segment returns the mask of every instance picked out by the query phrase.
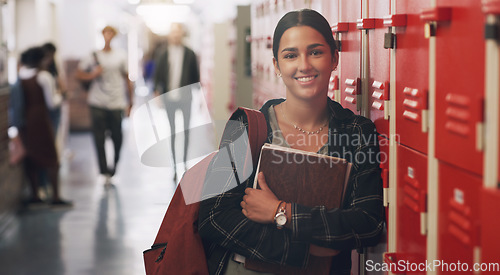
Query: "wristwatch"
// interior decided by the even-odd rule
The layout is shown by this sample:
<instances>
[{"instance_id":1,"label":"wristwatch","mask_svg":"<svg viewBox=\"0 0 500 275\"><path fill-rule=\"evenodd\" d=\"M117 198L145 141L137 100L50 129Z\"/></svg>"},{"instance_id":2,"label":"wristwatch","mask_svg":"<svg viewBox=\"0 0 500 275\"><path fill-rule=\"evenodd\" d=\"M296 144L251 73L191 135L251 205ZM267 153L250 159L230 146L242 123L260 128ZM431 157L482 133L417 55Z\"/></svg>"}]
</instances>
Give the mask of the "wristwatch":
<instances>
[{"instance_id":1,"label":"wristwatch","mask_svg":"<svg viewBox=\"0 0 500 275\"><path fill-rule=\"evenodd\" d=\"M282 229L286 223L287 222L286 209L286 202L281 202L279 206L276 214L274 218L275 223L278 229Z\"/></svg>"}]
</instances>

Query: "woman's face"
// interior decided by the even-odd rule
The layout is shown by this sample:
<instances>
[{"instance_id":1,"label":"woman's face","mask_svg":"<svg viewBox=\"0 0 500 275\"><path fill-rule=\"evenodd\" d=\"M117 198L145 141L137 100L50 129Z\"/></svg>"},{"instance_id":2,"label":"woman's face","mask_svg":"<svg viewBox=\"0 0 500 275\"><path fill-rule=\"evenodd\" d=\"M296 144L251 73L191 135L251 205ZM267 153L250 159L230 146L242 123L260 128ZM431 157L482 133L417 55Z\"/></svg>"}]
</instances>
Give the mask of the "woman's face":
<instances>
[{"instance_id":1,"label":"woman's face","mask_svg":"<svg viewBox=\"0 0 500 275\"><path fill-rule=\"evenodd\" d=\"M313 28L308 26L297 26L288 29L283 33L280 42L277 56L278 60L273 59L276 73L282 75L283 81L287 88L287 98L291 96L303 99L312 99L327 96L329 80L331 73L337 66L337 58L332 57L331 51L323 36L319 32Z\"/></svg>"}]
</instances>

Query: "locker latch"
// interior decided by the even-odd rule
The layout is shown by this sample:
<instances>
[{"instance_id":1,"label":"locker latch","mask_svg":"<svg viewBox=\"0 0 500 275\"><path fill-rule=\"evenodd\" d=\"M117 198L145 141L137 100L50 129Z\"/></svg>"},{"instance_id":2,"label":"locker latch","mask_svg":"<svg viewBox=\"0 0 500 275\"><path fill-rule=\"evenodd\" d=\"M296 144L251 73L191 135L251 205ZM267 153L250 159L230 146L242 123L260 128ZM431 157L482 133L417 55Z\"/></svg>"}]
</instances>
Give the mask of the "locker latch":
<instances>
[{"instance_id":1,"label":"locker latch","mask_svg":"<svg viewBox=\"0 0 500 275\"><path fill-rule=\"evenodd\" d=\"M384 39L384 48L387 49L394 49L396 46L396 37L395 33L391 32L393 27L397 27L406 26L407 22L407 15L405 14L390 14L392 15L385 16L383 19L383 23L385 27L388 27L388 33L385 34Z\"/></svg>"},{"instance_id":2,"label":"locker latch","mask_svg":"<svg viewBox=\"0 0 500 275\"><path fill-rule=\"evenodd\" d=\"M436 30L439 23L443 22L447 22L451 20L452 9L449 7L435 7L437 8L427 9L422 12L420 16L420 19L425 22L425 28L424 32L426 38L428 38L436 36Z\"/></svg>"},{"instance_id":3,"label":"locker latch","mask_svg":"<svg viewBox=\"0 0 500 275\"><path fill-rule=\"evenodd\" d=\"M347 32L349 29L349 24L345 22L339 22L337 23L331 27L332 33L335 37L336 42L338 51L341 52L342 50L342 45L340 37L340 33L345 32Z\"/></svg>"},{"instance_id":4,"label":"locker latch","mask_svg":"<svg viewBox=\"0 0 500 275\"><path fill-rule=\"evenodd\" d=\"M485 38L487 40L499 40L499 28L497 24L492 24L486 23L484 28Z\"/></svg>"},{"instance_id":5,"label":"locker latch","mask_svg":"<svg viewBox=\"0 0 500 275\"><path fill-rule=\"evenodd\" d=\"M499 25L498 18L500 15L500 0L486 0L481 3L483 4L482 8L483 12L486 16L486 20L485 27L484 31L486 40L495 40L500 41Z\"/></svg>"}]
</instances>

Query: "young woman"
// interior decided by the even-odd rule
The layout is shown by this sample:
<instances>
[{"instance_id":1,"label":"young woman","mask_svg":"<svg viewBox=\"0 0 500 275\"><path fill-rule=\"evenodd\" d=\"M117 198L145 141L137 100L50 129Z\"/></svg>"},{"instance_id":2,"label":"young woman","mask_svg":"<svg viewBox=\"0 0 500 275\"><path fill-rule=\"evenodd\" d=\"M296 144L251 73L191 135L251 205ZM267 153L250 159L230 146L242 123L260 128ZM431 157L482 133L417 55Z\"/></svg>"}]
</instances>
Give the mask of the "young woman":
<instances>
[{"instance_id":1,"label":"young woman","mask_svg":"<svg viewBox=\"0 0 500 275\"><path fill-rule=\"evenodd\" d=\"M370 120L354 114L328 98L328 83L332 71L336 69L338 62L338 51L327 20L315 11L306 9L287 13L278 23L273 36L273 61L276 74L281 77L286 87L286 99L269 100L261 109L268 123L268 142L303 150L345 158L353 164L342 208L328 210L324 206L308 207L289 201L282 203L267 187L264 174L258 174L259 189L252 189L253 177L234 188L225 188L231 169L211 169L206 180L206 188L221 190L220 194L202 201L200 211L199 230L204 242L210 274L254 274L242 266L245 258L257 259L276 264L305 267L310 255L323 256L334 256L329 274L350 274L351 262L350 256L353 249L377 244L383 230L383 210L379 163L376 157L379 152L375 127ZM234 143L243 132L246 120L242 117L241 126L225 130L220 147L229 146L234 153ZM286 215L284 229L278 229L283 224L274 224L278 210ZM217 157L212 162L213 166L219 165Z\"/></svg>"}]
</instances>

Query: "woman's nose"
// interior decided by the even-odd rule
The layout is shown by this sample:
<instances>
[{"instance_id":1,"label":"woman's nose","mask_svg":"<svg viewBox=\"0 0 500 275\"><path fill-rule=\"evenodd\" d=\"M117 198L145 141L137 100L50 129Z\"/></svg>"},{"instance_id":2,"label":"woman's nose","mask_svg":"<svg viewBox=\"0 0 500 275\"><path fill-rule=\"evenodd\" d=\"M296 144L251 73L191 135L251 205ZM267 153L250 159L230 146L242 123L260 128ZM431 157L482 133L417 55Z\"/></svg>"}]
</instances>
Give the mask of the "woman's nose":
<instances>
[{"instance_id":1,"label":"woman's nose","mask_svg":"<svg viewBox=\"0 0 500 275\"><path fill-rule=\"evenodd\" d=\"M312 67L307 55L302 55L299 59L299 70L302 71L307 71L311 69Z\"/></svg>"}]
</instances>

